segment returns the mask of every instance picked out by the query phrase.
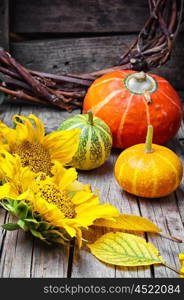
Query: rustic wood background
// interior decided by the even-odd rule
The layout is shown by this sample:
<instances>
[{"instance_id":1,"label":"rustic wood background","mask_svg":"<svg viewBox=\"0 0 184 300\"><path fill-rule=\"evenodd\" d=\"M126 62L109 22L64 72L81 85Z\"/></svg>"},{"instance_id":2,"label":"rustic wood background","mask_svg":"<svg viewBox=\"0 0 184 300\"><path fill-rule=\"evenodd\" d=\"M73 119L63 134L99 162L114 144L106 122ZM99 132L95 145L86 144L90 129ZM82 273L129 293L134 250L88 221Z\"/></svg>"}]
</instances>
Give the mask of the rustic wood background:
<instances>
[{"instance_id":1,"label":"rustic wood background","mask_svg":"<svg viewBox=\"0 0 184 300\"><path fill-rule=\"evenodd\" d=\"M34 0L30 1L20 0L13 1L9 0L0 0L0 45L9 51L16 59L29 68L56 73L80 73L93 71L116 64L120 55L124 52L144 24L148 14L148 7L147 0L115 0ZM161 266L144 268L125 268L113 267L102 263L96 259L87 251L75 249L74 258L69 257L69 251L60 247L50 248L22 231L14 232L7 232L2 230L0 234L0 277L157 277L177 277L177 274ZM144 216L155 222L163 230L184 240L184 210L183 206L184 194L184 189L182 185L175 193L162 199L148 200L132 196L122 191L116 183L112 174L115 160L120 151L114 150L108 162L99 169L89 172L80 172L79 179L92 185L94 189L100 189L102 201L110 202L117 206L121 211ZM47 132L57 129L58 125L71 114L51 108L40 107L33 105L24 105L13 103L4 103L0 108L0 119L10 126L11 116L16 113L27 115L33 112L44 121ZM168 78L183 98L184 92L183 80L184 76L184 35L180 32L171 59L164 67L152 71ZM155 244L170 265L179 268L178 253L184 251L184 244L179 244L152 234L142 234L145 238ZM184 134L184 127L180 128L179 134L167 145L172 149L184 160L183 140ZM0 209L0 224L12 220L11 216ZM105 231L100 229L93 232L89 237L95 239ZM72 114L80 113L76 109Z\"/></svg>"}]
</instances>

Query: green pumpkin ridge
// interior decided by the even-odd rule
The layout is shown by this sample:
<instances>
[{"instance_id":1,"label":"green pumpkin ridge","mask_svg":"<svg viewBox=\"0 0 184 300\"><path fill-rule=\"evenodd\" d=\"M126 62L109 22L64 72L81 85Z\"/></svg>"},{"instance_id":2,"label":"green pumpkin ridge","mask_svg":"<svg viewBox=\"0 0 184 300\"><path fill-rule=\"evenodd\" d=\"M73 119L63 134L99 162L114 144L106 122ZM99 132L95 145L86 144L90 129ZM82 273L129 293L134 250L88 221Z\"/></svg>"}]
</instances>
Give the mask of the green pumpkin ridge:
<instances>
[{"instance_id":1,"label":"green pumpkin ridge","mask_svg":"<svg viewBox=\"0 0 184 300\"><path fill-rule=\"evenodd\" d=\"M103 164L109 157L111 151L112 143L112 134L107 124L103 121L97 117L93 116L93 122L91 125L89 122L89 118L88 114L84 114L80 115L79 114L66 120L59 126L59 130L69 130L77 128L81 128L80 140L79 144L78 149L70 164L69 165L81 170L89 170L97 168Z\"/></svg>"}]
</instances>

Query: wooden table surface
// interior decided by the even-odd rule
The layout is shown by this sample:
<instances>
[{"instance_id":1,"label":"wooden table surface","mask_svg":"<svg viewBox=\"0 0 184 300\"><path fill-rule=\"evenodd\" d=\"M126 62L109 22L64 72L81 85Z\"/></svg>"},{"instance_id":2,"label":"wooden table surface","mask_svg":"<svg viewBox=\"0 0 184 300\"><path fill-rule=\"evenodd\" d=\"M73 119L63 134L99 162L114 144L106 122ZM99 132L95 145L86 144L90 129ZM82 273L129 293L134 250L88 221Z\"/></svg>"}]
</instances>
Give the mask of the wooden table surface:
<instances>
[{"instance_id":1,"label":"wooden table surface","mask_svg":"<svg viewBox=\"0 0 184 300\"><path fill-rule=\"evenodd\" d=\"M178 277L176 273L167 268L160 266L125 268L108 265L99 261L90 253L84 249L75 249L73 259L69 254L69 249L60 246L56 247L48 246L30 235L20 230L11 232L1 230L0 235L0 277L22 277L26 278L35 277L66 277L70 276L75 278L104 277L112 278L117 277L126 278L130 277L137 278L160 278L167 277L171 278ZM135 197L123 191L117 184L114 178L113 173L114 163L121 150L113 150L109 160L101 167L95 170L86 172L79 172L79 180L91 184L94 191L97 189L100 190L101 200L104 202L108 202L118 207L121 212L138 215L148 218L156 224L165 232L184 240L184 183L173 193L165 198L152 200ZM65 119L72 115L64 111L60 111L50 108L27 105L6 104L0 106L0 119L10 126L12 115L17 114L27 115L33 113L39 117L45 124L46 133L56 130L59 124ZM184 252L184 243L178 243L154 234L143 234L141 235L154 244L158 249L169 265L179 269L178 253ZM183 123L178 134L167 146L175 151L184 162L184 128ZM105 233L105 229L91 229L87 237L89 241L93 241L98 238L101 234ZM0 208L0 224L12 221L13 217ZM80 113L75 110L72 114Z\"/></svg>"}]
</instances>

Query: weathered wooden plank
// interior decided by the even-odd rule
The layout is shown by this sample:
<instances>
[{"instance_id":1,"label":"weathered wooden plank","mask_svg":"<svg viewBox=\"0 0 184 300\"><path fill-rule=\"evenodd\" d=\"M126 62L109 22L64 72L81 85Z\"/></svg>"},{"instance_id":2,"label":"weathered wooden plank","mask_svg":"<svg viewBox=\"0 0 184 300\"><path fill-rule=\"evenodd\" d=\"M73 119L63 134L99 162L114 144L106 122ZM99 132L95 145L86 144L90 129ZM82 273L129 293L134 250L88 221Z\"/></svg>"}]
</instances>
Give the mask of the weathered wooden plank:
<instances>
[{"instance_id":1,"label":"weathered wooden plank","mask_svg":"<svg viewBox=\"0 0 184 300\"><path fill-rule=\"evenodd\" d=\"M77 278L86 277L84 278L97 277L102 277L115 278L115 270L114 266L110 266L99 261L88 251L87 246L83 250L75 248L75 253L74 260L72 268L72 277ZM111 184L112 177L111 173L114 159L112 158L108 161L101 167L95 170L89 172L85 172L79 171L79 181L86 183L91 184L93 191L98 190L100 191L100 197L102 201L106 202L110 202L109 195ZM98 238L104 233L107 232L105 229L96 228L89 233L84 237L90 242L94 242ZM101 183L103 179L103 184Z\"/></svg>"},{"instance_id":2,"label":"weathered wooden plank","mask_svg":"<svg viewBox=\"0 0 184 300\"><path fill-rule=\"evenodd\" d=\"M67 249L60 247L54 247L52 248L47 246L35 239L33 239L31 235L27 234L20 230L17 232L7 232L3 231L1 234L1 256L0 271L1 277L67 277L68 259L68 254ZM46 131L49 132L55 130L62 120L72 114L70 114L64 111L62 112L58 110L26 105L21 109L20 105L9 105L11 104L1 106L1 110L0 119L4 121L7 125L11 126L11 117L15 114L29 115L30 113L34 113L42 119L46 124ZM4 210L1 209L0 220L2 225L4 223L6 214ZM8 215L8 221L11 222L14 218Z\"/></svg>"},{"instance_id":3,"label":"weathered wooden plank","mask_svg":"<svg viewBox=\"0 0 184 300\"><path fill-rule=\"evenodd\" d=\"M169 234L175 236L184 240L183 226L178 209L175 196L174 194L169 196L162 199L152 199L154 200L146 199L140 199L140 205L142 216L146 217L153 221L160 229ZM148 234L148 241L150 241L157 247L167 263L167 264L179 269L180 265L178 259L178 254L184 251L184 245L159 236L155 235ZM154 266L154 275L156 278L165 277L169 277L171 278L176 277L179 275L169 269L162 266Z\"/></svg>"},{"instance_id":4,"label":"weathered wooden plank","mask_svg":"<svg viewBox=\"0 0 184 300\"><path fill-rule=\"evenodd\" d=\"M99 189L101 201L110 203L117 207L121 211L127 213L133 213L139 215L139 209L137 204L136 197L130 196L122 192L122 191L115 181L113 174L114 165L117 155L121 152L118 150L114 150L109 160L101 167L95 170L88 172L79 171L79 180L86 183L90 183L94 191ZM86 248L82 250L75 249L75 254L73 266L72 271L72 277L76 278L85 277L127 277L151 277L150 270L149 268L115 268L114 266L103 263L97 260ZM86 237L89 242L93 242L103 234L109 231L113 231L110 229L94 228Z\"/></svg>"},{"instance_id":5,"label":"weathered wooden plank","mask_svg":"<svg viewBox=\"0 0 184 300\"><path fill-rule=\"evenodd\" d=\"M22 115L27 116L32 113L39 117L44 123L46 133L53 132L51 131L56 131L58 127L66 118L70 117L74 114L80 113L80 111L79 110L75 110L71 113L66 112L68 111L63 111L52 107L50 108L44 106L34 105L24 105L23 107L22 105L21 113Z\"/></svg>"},{"instance_id":6,"label":"weathered wooden plank","mask_svg":"<svg viewBox=\"0 0 184 300\"><path fill-rule=\"evenodd\" d=\"M12 54L23 64L30 68L45 71L56 73L86 73L115 65L118 61L121 54L125 52L127 48L135 38L135 35L125 35L121 36L113 36L89 38L82 38L47 40L38 40L23 42L16 42L12 44ZM165 77L179 90L183 90L184 64L184 38L181 34L177 40L170 61L165 65L160 68L152 71L158 74Z\"/></svg>"},{"instance_id":7,"label":"weathered wooden plank","mask_svg":"<svg viewBox=\"0 0 184 300\"><path fill-rule=\"evenodd\" d=\"M115 64L121 53L123 53L129 44L130 40L135 38L135 36L130 37L124 36L116 36L112 37L78 38L69 39L69 38L50 40L35 40L18 43L12 43L12 54L22 63L26 65L30 68L47 71L52 71L56 73L63 73L77 72L82 73L95 70Z\"/></svg>"},{"instance_id":8,"label":"weathered wooden plank","mask_svg":"<svg viewBox=\"0 0 184 300\"><path fill-rule=\"evenodd\" d=\"M18 113L20 111L19 106L17 106L9 104L10 105L1 105L0 108L0 120L3 121L10 126L11 124L11 117L12 117L14 113ZM0 226L0 258L1 256L4 243L4 240L6 236L6 232ZM7 214L5 210L1 208L0 209L0 224L4 224L6 221Z\"/></svg>"},{"instance_id":9,"label":"weathered wooden plank","mask_svg":"<svg viewBox=\"0 0 184 300\"><path fill-rule=\"evenodd\" d=\"M16 231L11 231L6 232L6 234L3 245L1 258L0 269L0 275L3 279L8 277L13 278L19 277L24 278L29 278L30 276L31 267L32 253L33 241L32 236L20 230ZM9 215L7 222L13 222L17 219Z\"/></svg>"},{"instance_id":10,"label":"weathered wooden plank","mask_svg":"<svg viewBox=\"0 0 184 300\"><path fill-rule=\"evenodd\" d=\"M119 206L117 207L122 207L122 210L119 210L127 214L141 215L140 214L140 212L139 205L137 197L136 197L125 192L120 188L116 182L114 184L116 187L116 191L113 192L113 194L119 196ZM123 267L116 267L116 277L127 278L127 277L138 278L148 278L152 277L152 272L150 267L146 267L142 266L144 267L135 267L131 268ZM137 235L143 238L145 238L145 234L144 233L136 232L129 232L129 233ZM114 204L115 206L116 204L116 200Z\"/></svg>"},{"instance_id":11,"label":"weathered wooden plank","mask_svg":"<svg viewBox=\"0 0 184 300\"><path fill-rule=\"evenodd\" d=\"M9 0L1 0L0 5L0 46L6 49L7 50L9 50Z\"/></svg>"},{"instance_id":12,"label":"weathered wooden plank","mask_svg":"<svg viewBox=\"0 0 184 300\"><path fill-rule=\"evenodd\" d=\"M3 250L3 247L5 235L5 230L3 230L3 229L0 225L0 258ZM5 210L1 207L0 210L0 223L1 225L5 223L6 222L6 218L7 214Z\"/></svg>"},{"instance_id":13,"label":"weathered wooden plank","mask_svg":"<svg viewBox=\"0 0 184 300\"><path fill-rule=\"evenodd\" d=\"M155 199L151 200L147 199L140 199L140 204L141 214L154 222L164 231L173 236L176 236L184 241L184 211L183 207L184 191L184 177L183 181L179 188L176 191L176 192L162 199ZM177 243L158 236L153 236L148 235L148 240L153 242L158 248L168 264L179 270L180 266L178 259L178 254L184 252L184 244L179 244ZM184 138L183 123L179 131L177 136L170 141L167 145L170 149L172 149L184 162L183 141L180 139ZM162 266L160 267L154 267L155 277L178 277L178 275L174 272Z\"/></svg>"},{"instance_id":14,"label":"weathered wooden plank","mask_svg":"<svg viewBox=\"0 0 184 300\"><path fill-rule=\"evenodd\" d=\"M30 277L31 264L32 254L32 240L31 236L28 237L24 232L20 231L9 232L3 231L3 237L1 240L1 252L0 271L1 277ZM0 118L5 123L9 126L12 126L12 122L11 119L14 114L20 114L20 106L12 104L7 104L5 105L1 105ZM0 210L1 220L1 225L5 222L12 222L16 219L8 214L6 219L6 212L2 209Z\"/></svg>"},{"instance_id":15,"label":"weathered wooden plank","mask_svg":"<svg viewBox=\"0 0 184 300\"><path fill-rule=\"evenodd\" d=\"M11 127L12 125L12 118L14 114L19 114L21 109L20 105L14 104L8 103L10 104L4 104L0 105L0 120L4 122L7 125Z\"/></svg>"},{"instance_id":16,"label":"weathered wooden plank","mask_svg":"<svg viewBox=\"0 0 184 300\"><path fill-rule=\"evenodd\" d=\"M45 245L40 241L35 239L34 242L33 254L31 268L31 277L34 278L62 278L67 277L68 259L68 248L67 248L60 246L51 246Z\"/></svg>"},{"instance_id":17,"label":"weathered wooden plank","mask_svg":"<svg viewBox=\"0 0 184 300\"><path fill-rule=\"evenodd\" d=\"M165 198L156 200L141 199L137 203L137 198L126 193L122 192L121 188L117 185L113 176L113 169L116 158L120 151L113 151L110 160L100 168L96 170L88 172L79 172L79 179L84 182L92 184L93 190L99 189L102 201L111 203L116 206L123 212L139 215L140 214L155 222L161 229L171 234L184 239L183 228L184 213L183 206L183 187L181 187L181 191L177 190L177 201L174 194ZM51 248L36 240L36 238L33 243L31 236L19 231L20 232L8 232L5 237L1 235L2 247L2 251L0 269L0 274L4 277L66 277L68 262L68 254L67 249L62 249L61 247ZM133 278L142 277L148 278L154 276L157 278L162 277L179 277L175 273L163 267L154 267L154 275L149 268L117 268L102 263L95 258L88 252L85 249L81 250L76 249L73 266L72 277L135 277ZM46 132L50 132L56 129L62 120L72 115L64 111L62 112L52 108L48 108L36 106L26 105L22 107L13 105L1 106L0 118L10 125L11 114L18 113L25 115L33 113L40 117L46 124ZM166 260L168 264L179 268L179 264L177 254L184 251L183 244L178 244L155 235L148 234L148 240L154 243ZM168 146L172 148L183 158L183 143L176 138ZM107 231L103 229L98 229L88 234L89 241L95 240L102 234ZM3 214L0 214L0 222L4 221L5 216L2 209ZM179 138L183 138L183 126L180 130ZM74 111L73 114L78 113L78 111Z\"/></svg>"},{"instance_id":18,"label":"weathered wooden plank","mask_svg":"<svg viewBox=\"0 0 184 300\"><path fill-rule=\"evenodd\" d=\"M96 32L100 33L105 32L136 32L141 29L148 15L148 2L145 0L140 1L138 6L136 0L123 1L119 0L114 1L112 0L104 1L106 0L87 0L89 1L81 0L51 0L30 1L18 0L13 2L12 12L13 24L12 31L19 33L33 33L37 32L42 33L78 33L83 32L87 33L92 32Z\"/></svg>"}]
</instances>

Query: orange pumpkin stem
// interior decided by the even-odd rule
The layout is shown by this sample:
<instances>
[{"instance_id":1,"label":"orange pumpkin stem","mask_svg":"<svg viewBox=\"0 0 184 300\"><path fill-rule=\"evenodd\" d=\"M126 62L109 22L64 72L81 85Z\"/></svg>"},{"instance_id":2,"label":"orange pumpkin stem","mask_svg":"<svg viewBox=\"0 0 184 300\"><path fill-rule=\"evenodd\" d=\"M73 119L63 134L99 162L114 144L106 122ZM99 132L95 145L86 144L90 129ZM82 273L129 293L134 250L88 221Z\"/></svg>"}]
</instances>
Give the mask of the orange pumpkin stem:
<instances>
[{"instance_id":1,"label":"orange pumpkin stem","mask_svg":"<svg viewBox=\"0 0 184 300\"><path fill-rule=\"evenodd\" d=\"M144 82L146 79L146 73L142 71L140 72L138 72L134 74L134 78L138 81L140 82Z\"/></svg>"},{"instance_id":2,"label":"orange pumpkin stem","mask_svg":"<svg viewBox=\"0 0 184 300\"><path fill-rule=\"evenodd\" d=\"M146 140L145 145L144 151L147 153L152 153L153 151L152 147L153 133L153 127L152 125L148 125Z\"/></svg>"},{"instance_id":3,"label":"orange pumpkin stem","mask_svg":"<svg viewBox=\"0 0 184 300\"><path fill-rule=\"evenodd\" d=\"M89 111L88 114L88 123L91 125L95 124L93 122L93 115L92 111Z\"/></svg>"}]
</instances>

